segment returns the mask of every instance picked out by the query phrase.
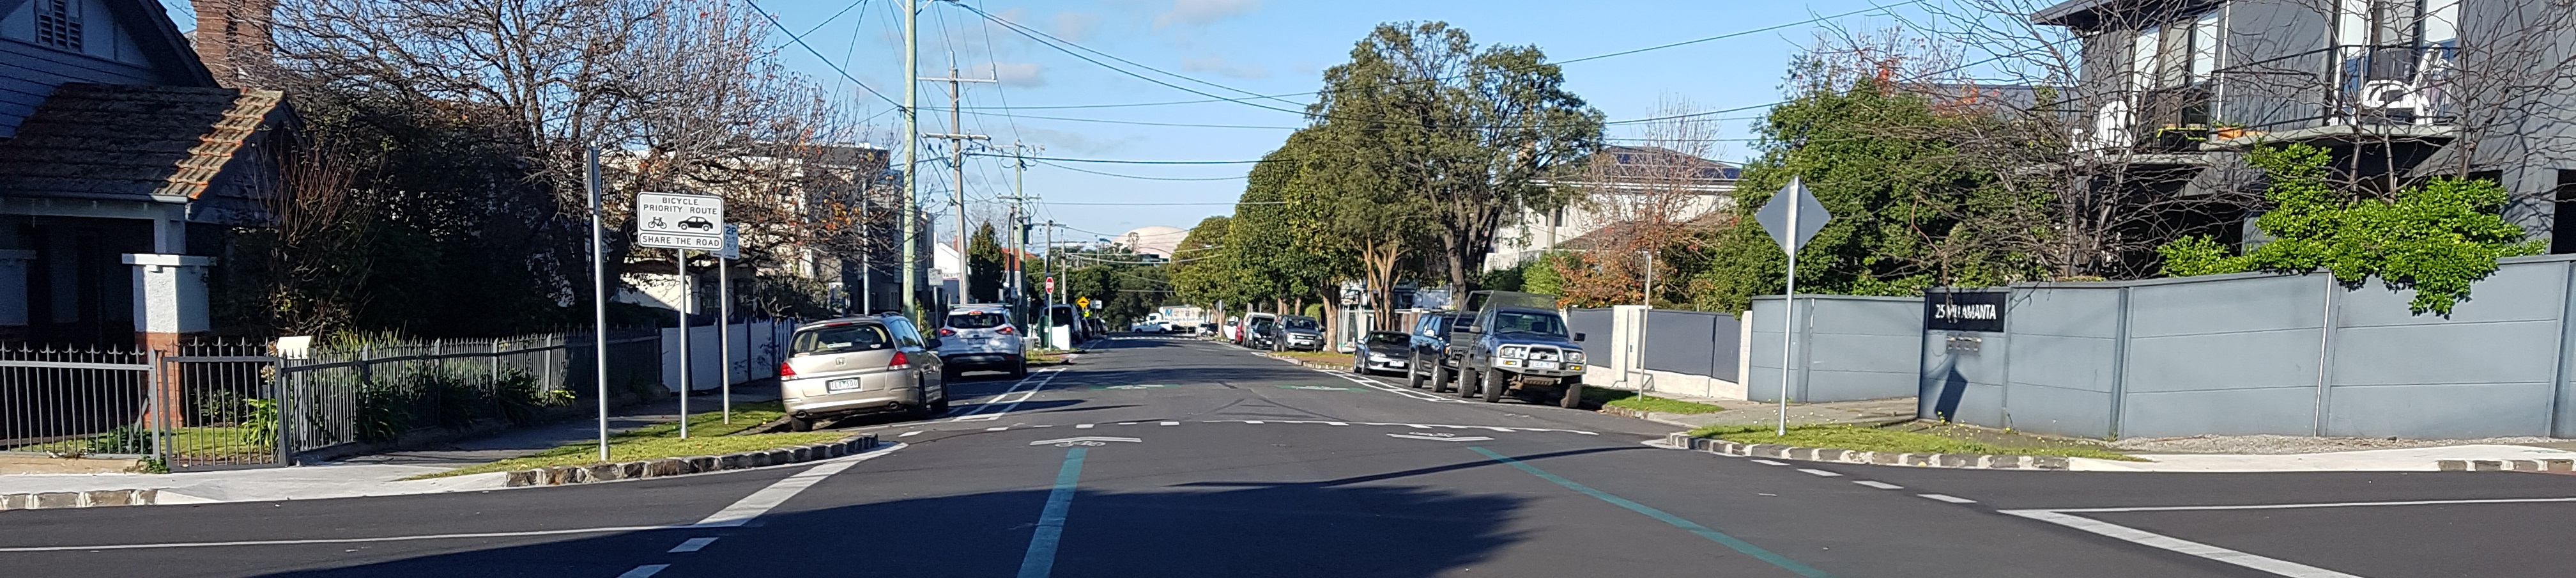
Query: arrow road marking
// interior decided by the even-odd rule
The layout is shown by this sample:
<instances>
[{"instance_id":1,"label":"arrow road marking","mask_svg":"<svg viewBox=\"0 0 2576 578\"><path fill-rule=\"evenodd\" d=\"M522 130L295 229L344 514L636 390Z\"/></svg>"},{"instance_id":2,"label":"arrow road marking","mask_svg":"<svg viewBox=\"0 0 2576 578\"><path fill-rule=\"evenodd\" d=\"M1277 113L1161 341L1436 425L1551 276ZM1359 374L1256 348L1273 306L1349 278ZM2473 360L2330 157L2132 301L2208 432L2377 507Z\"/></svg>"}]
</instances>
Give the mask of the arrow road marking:
<instances>
[{"instance_id":1,"label":"arrow road marking","mask_svg":"<svg viewBox=\"0 0 2576 578\"><path fill-rule=\"evenodd\" d=\"M1142 439L1119 437L1103 437L1092 436L1047 440L1030 442L1030 446L1052 445L1056 447L1069 447L1077 445L1088 446L1097 446L1106 445L1106 442L1141 443Z\"/></svg>"},{"instance_id":2,"label":"arrow road marking","mask_svg":"<svg viewBox=\"0 0 2576 578\"><path fill-rule=\"evenodd\" d=\"M1482 441L1496 439L1491 437L1479 436L1445 437L1442 436L1451 436L1455 434L1434 434L1430 435L1416 434L1399 434L1391 433L1386 435L1390 437L1422 440L1455 442L1468 441Z\"/></svg>"}]
</instances>

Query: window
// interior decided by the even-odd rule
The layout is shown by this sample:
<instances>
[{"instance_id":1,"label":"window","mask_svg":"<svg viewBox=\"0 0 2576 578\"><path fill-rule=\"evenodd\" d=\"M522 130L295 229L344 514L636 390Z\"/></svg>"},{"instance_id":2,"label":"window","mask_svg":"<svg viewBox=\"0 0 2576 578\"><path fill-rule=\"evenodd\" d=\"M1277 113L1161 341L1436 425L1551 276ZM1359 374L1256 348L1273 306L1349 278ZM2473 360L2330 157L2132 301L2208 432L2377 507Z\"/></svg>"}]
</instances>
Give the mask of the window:
<instances>
[{"instance_id":1,"label":"window","mask_svg":"<svg viewBox=\"0 0 2576 578\"><path fill-rule=\"evenodd\" d=\"M2576 170L2562 170L2556 170L2557 183L2553 194L2554 198L2550 254L2576 253Z\"/></svg>"},{"instance_id":2,"label":"window","mask_svg":"<svg viewBox=\"0 0 2576 578\"><path fill-rule=\"evenodd\" d=\"M35 40L39 45L76 52L83 49L83 36L82 23L75 0L37 0L34 7Z\"/></svg>"},{"instance_id":3,"label":"window","mask_svg":"<svg viewBox=\"0 0 2576 578\"><path fill-rule=\"evenodd\" d=\"M1313 330L1319 328L1319 322L1313 318L1303 317L1288 317L1284 323L1287 328Z\"/></svg>"},{"instance_id":4,"label":"window","mask_svg":"<svg viewBox=\"0 0 2576 578\"><path fill-rule=\"evenodd\" d=\"M899 317L886 317L885 323L892 333L897 344L904 347L919 347L925 345L922 337L909 320Z\"/></svg>"},{"instance_id":5,"label":"window","mask_svg":"<svg viewBox=\"0 0 2576 578\"><path fill-rule=\"evenodd\" d=\"M2148 26L2140 31L2133 41L2130 68L2131 90L2144 91L2156 87L2154 81L2160 49L2160 26Z\"/></svg>"},{"instance_id":6,"label":"window","mask_svg":"<svg viewBox=\"0 0 2576 578\"><path fill-rule=\"evenodd\" d=\"M793 356L884 349L893 342L882 326L853 323L816 328L798 332L791 340L791 351Z\"/></svg>"},{"instance_id":7,"label":"window","mask_svg":"<svg viewBox=\"0 0 2576 578\"><path fill-rule=\"evenodd\" d=\"M2196 85L2211 82L2219 60L2221 31L2219 13L2214 11L2199 16L2193 23L2191 29L2189 63L2187 69L2188 83Z\"/></svg>"},{"instance_id":8,"label":"window","mask_svg":"<svg viewBox=\"0 0 2576 578\"><path fill-rule=\"evenodd\" d=\"M1369 349L1382 352L1403 349L1410 344L1406 335L1382 332L1373 332L1366 337L1365 342Z\"/></svg>"},{"instance_id":9,"label":"window","mask_svg":"<svg viewBox=\"0 0 2576 578\"><path fill-rule=\"evenodd\" d=\"M1008 323L1008 317L1002 313L987 311L972 311L968 312L951 313L946 319L946 326L955 329L988 329L1002 326Z\"/></svg>"},{"instance_id":10,"label":"window","mask_svg":"<svg viewBox=\"0 0 2576 578\"><path fill-rule=\"evenodd\" d=\"M1496 313L1491 332L1496 334L1515 333L1560 337L1566 335L1562 321L1554 314L1507 312Z\"/></svg>"}]
</instances>

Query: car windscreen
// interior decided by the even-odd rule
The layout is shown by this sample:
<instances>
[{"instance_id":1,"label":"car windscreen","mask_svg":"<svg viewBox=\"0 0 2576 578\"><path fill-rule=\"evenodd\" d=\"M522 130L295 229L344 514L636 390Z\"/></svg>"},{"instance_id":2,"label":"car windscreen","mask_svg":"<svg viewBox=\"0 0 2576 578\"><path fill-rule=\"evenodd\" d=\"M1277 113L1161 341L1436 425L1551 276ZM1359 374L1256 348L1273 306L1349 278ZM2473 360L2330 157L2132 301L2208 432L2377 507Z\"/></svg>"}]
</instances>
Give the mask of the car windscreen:
<instances>
[{"instance_id":1,"label":"car windscreen","mask_svg":"<svg viewBox=\"0 0 2576 578\"><path fill-rule=\"evenodd\" d=\"M1564 323L1557 315L1550 313L1537 313L1504 311L1497 312L1490 332L1498 334L1510 333L1557 337L1562 337L1566 335Z\"/></svg>"},{"instance_id":2,"label":"car windscreen","mask_svg":"<svg viewBox=\"0 0 2576 578\"><path fill-rule=\"evenodd\" d=\"M1287 328L1294 329L1302 329L1313 330L1319 328L1319 323L1316 319L1301 317L1293 317L1285 319L1284 324Z\"/></svg>"},{"instance_id":3,"label":"car windscreen","mask_svg":"<svg viewBox=\"0 0 2576 578\"><path fill-rule=\"evenodd\" d=\"M1366 339L1365 344L1371 349L1401 349L1409 345L1409 337L1403 334L1389 333L1372 333Z\"/></svg>"},{"instance_id":4,"label":"car windscreen","mask_svg":"<svg viewBox=\"0 0 2576 578\"><path fill-rule=\"evenodd\" d=\"M986 329L999 327L1008 323L1008 317L1002 313L987 311L965 312L953 313L946 317L946 327L954 329Z\"/></svg>"},{"instance_id":5,"label":"car windscreen","mask_svg":"<svg viewBox=\"0 0 2576 578\"><path fill-rule=\"evenodd\" d=\"M884 327L877 324L850 324L814 328L798 331L791 340L792 355L877 350L889 347L893 340Z\"/></svg>"}]
</instances>

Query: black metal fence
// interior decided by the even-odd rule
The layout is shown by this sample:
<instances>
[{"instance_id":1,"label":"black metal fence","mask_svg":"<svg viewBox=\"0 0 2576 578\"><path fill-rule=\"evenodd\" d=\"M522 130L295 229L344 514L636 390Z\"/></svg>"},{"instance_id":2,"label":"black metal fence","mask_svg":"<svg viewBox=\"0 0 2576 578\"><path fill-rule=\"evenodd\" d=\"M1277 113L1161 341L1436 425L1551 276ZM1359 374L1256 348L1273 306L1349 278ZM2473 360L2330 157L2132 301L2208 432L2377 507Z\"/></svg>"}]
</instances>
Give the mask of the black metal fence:
<instances>
[{"instance_id":1,"label":"black metal fence","mask_svg":"<svg viewBox=\"0 0 2576 578\"><path fill-rule=\"evenodd\" d=\"M498 422L525 425L593 407L596 360L590 333L556 333L499 338L384 341L282 351L269 341L217 340L182 345L175 357L148 350L116 349L64 350L0 349L0 452L152 458L169 468L281 465L315 453L338 455L353 447L392 443L421 430L462 430ZM660 381L660 336L648 329L609 335L610 386L635 397L655 397Z\"/></svg>"}]
</instances>

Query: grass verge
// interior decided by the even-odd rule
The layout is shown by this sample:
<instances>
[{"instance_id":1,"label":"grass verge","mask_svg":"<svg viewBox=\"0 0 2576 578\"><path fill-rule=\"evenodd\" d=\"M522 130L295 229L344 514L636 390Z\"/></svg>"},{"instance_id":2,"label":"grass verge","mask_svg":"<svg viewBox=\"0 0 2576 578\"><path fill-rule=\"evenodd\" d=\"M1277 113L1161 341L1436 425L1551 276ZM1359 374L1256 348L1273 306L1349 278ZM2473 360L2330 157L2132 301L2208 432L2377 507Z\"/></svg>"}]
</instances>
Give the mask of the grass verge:
<instances>
[{"instance_id":1,"label":"grass verge","mask_svg":"<svg viewBox=\"0 0 2576 578\"><path fill-rule=\"evenodd\" d=\"M1336 362L1347 364L1352 358L1350 353L1313 351L1281 351L1270 353L1273 355L1301 361Z\"/></svg>"},{"instance_id":2,"label":"grass verge","mask_svg":"<svg viewBox=\"0 0 2576 578\"><path fill-rule=\"evenodd\" d=\"M737 453L832 441L847 436L844 432L826 432L738 434L784 415L777 401L735 404L732 423L725 423L720 412L690 415L690 439L679 439L677 422L652 425L610 436L610 460L599 460L595 442L569 444L515 458L416 476L407 479L423 479L560 466L576 466L663 458Z\"/></svg>"},{"instance_id":3,"label":"grass verge","mask_svg":"<svg viewBox=\"0 0 2576 578\"><path fill-rule=\"evenodd\" d=\"M1600 387L1586 387L1582 393L1586 401L1606 407L1618 407L1651 412L1685 414L1701 414L1722 411L1722 407L1714 405L1649 396L1633 391Z\"/></svg>"},{"instance_id":4,"label":"grass verge","mask_svg":"<svg viewBox=\"0 0 2576 578\"><path fill-rule=\"evenodd\" d=\"M1774 426L1714 425L1691 430L1690 435L1751 444L1778 444L1795 446L1881 452L1916 453L1944 453L2078 457L2133 461L2141 460L2107 449L2072 443L2053 445L2033 445L1988 443L1920 431L1840 425L1790 427L1785 435L1776 435Z\"/></svg>"}]
</instances>

